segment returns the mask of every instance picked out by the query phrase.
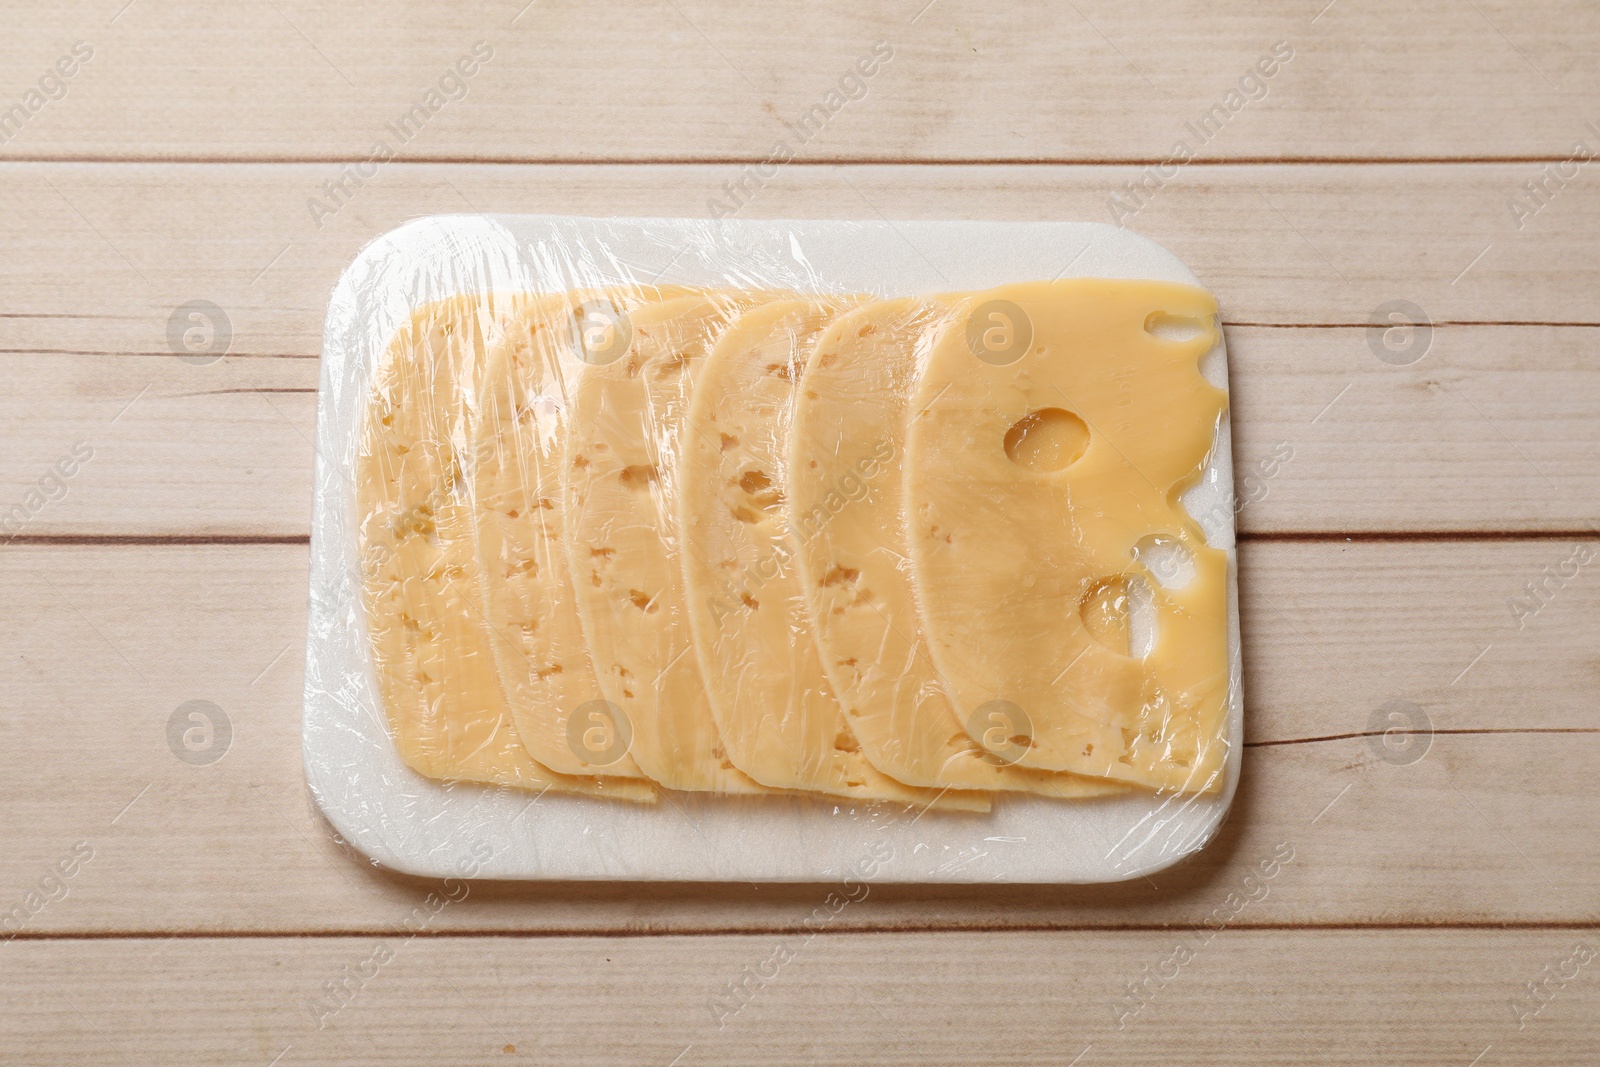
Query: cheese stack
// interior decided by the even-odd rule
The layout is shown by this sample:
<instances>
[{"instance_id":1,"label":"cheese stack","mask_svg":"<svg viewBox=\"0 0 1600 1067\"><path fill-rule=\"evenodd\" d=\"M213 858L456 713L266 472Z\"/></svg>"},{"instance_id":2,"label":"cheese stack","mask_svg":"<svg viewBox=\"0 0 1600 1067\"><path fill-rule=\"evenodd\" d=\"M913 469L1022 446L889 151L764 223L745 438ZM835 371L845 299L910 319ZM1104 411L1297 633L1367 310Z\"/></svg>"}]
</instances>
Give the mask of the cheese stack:
<instances>
[{"instance_id":1,"label":"cheese stack","mask_svg":"<svg viewBox=\"0 0 1600 1067\"><path fill-rule=\"evenodd\" d=\"M393 339L373 377L357 462L361 580L377 687L402 759L426 776L651 803L663 789L730 794L789 794L982 812L1003 792L1076 800L1140 790L1191 794L1221 787L1228 688L1226 563L1178 501L1206 464L1227 399L1198 370L1216 342L1215 303L1204 291L1168 283L1074 279L916 298L650 287L459 297L422 307Z\"/></svg>"}]
</instances>

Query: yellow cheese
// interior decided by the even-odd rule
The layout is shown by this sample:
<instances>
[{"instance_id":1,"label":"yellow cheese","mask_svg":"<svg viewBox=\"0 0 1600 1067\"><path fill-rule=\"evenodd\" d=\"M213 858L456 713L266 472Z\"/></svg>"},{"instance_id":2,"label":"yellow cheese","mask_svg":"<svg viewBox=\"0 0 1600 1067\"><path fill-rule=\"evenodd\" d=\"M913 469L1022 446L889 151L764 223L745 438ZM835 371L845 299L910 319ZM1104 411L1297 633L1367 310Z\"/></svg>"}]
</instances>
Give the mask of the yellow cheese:
<instances>
[{"instance_id":1,"label":"yellow cheese","mask_svg":"<svg viewBox=\"0 0 1600 1067\"><path fill-rule=\"evenodd\" d=\"M679 470L679 525L693 639L719 729L731 763L762 785L868 800L880 799L987 810L987 794L939 793L903 785L876 769L865 757L824 674L795 557L798 550L782 499L794 394L818 336L830 319L858 300L777 300L745 313L719 340L695 382Z\"/></svg>"},{"instance_id":2,"label":"yellow cheese","mask_svg":"<svg viewBox=\"0 0 1600 1067\"><path fill-rule=\"evenodd\" d=\"M963 299L931 343L910 414L906 483L912 576L932 658L969 733L1029 767L1104 776L1166 790L1201 791L1220 787L1229 678L1226 553L1211 547L1176 498L1202 470L1227 398L1202 378L1197 363L1216 344L1215 303L1204 291L1169 283L1075 279L1007 286ZM1183 588L1169 589L1137 559L1137 547L1156 536L1178 543L1192 557L1194 575ZM1151 590L1155 645L1142 659L1130 656L1122 602L1138 581ZM1198 335L1179 342L1154 335L1149 328L1167 318L1193 321Z\"/></svg>"},{"instance_id":3,"label":"yellow cheese","mask_svg":"<svg viewBox=\"0 0 1600 1067\"><path fill-rule=\"evenodd\" d=\"M583 627L605 696L625 714L632 728L632 756L649 777L673 789L735 793L770 792L734 767L723 748L693 645L679 556L676 509L677 469L692 386L711 347L733 318L759 298L751 294L705 294L645 305L630 312L631 342L623 357L584 368L574 389L564 468L568 547Z\"/></svg>"},{"instance_id":4,"label":"yellow cheese","mask_svg":"<svg viewBox=\"0 0 1600 1067\"><path fill-rule=\"evenodd\" d=\"M480 374L485 343L506 318L524 309L526 296L457 297L421 308L393 339L375 371L355 467L362 583L369 643L378 691L400 756L411 768L431 777L644 800L655 797L649 785L556 774L530 758L515 732L496 678L478 591L478 569L465 481L469 460L464 444L473 410L470 390Z\"/></svg>"},{"instance_id":5,"label":"yellow cheese","mask_svg":"<svg viewBox=\"0 0 1600 1067\"><path fill-rule=\"evenodd\" d=\"M1011 790L1063 797L1081 797L1126 791L1104 780L1020 768L975 743L945 696L922 639L907 563L909 544L903 521L902 482L906 414L916 379L916 342L947 313L947 306L920 298L873 302L839 316L822 335L804 375L796 405L788 466L790 523L797 535L800 568L828 679L845 708L864 754L878 769L909 785Z\"/></svg>"},{"instance_id":6,"label":"yellow cheese","mask_svg":"<svg viewBox=\"0 0 1600 1067\"><path fill-rule=\"evenodd\" d=\"M644 301L684 294L686 289L652 289L556 294L531 302L487 353L472 492L488 619L494 636L493 653L519 735L530 753L540 762L559 772L637 778L644 776L630 752L631 724L604 698L581 627L566 548L561 470L572 383L586 360L614 359L628 344L627 310Z\"/></svg>"}]
</instances>

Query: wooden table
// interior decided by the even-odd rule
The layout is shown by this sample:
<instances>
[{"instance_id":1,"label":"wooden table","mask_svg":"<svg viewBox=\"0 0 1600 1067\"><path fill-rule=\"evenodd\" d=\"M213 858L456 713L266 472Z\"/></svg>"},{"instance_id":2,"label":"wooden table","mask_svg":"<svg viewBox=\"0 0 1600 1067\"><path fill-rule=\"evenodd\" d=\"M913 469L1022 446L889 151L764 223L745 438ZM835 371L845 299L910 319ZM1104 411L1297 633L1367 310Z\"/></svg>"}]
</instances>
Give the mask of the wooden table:
<instances>
[{"instance_id":1,"label":"wooden table","mask_svg":"<svg viewBox=\"0 0 1600 1067\"><path fill-rule=\"evenodd\" d=\"M1021 4L1001 13L967 0L720 6L683 0L589 13L557 0L483 6L73 0L14 11L0 45L0 105L26 105L0 132L0 313L4 627L0 675L0 902L15 936L0 945L0 1063L599 1063L1554 1064L1600 1059L1600 722L1595 711L1600 669L1600 163L1579 164L1600 146L1600 11L1590 2L1475 0ZM482 884L438 908L440 886L375 870L329 832L309 803L298 753L313 433L322 311L335 276L365 242L411 216L463 211L697 215L782 139L796 156L749 195L742 216L1111 220L1129 182L1148 190L1124 222L1167 244L1220 296L1232 351L1249 747L1234 815L1203 854L1155 878L1102 888L875 888L812 939L799 928L827 887ZM708 1004L782 942L797 955L719 1026ZM169 722L196 699L220 707L210 763L169 742ZM198 353L168 341L174 310L198 299L222 308L229 330L191 336ZM481 40L493 54L421 112L409 112ZM1369 325L1391 301L1407 301L1422 327ZM893 53L870 78L841 81L881 40ZM402 146L390 126L422 114Z\"/></svg>"}]
</instances>

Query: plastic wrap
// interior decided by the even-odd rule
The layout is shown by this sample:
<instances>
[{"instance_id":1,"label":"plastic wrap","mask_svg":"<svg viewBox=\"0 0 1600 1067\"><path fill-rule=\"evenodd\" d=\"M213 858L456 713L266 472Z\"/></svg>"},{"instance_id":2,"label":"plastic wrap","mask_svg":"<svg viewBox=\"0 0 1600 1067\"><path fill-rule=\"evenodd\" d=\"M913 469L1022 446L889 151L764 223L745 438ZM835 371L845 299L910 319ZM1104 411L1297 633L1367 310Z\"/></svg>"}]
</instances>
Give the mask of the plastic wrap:
<instances>
[{"instance_id":1,"label":"plastic wrap","mask_svg":"<svg viewBox=\"0 0 1600 1067\"><path fill-rule=\"evenodd\" d=\"M858 874L867 855L877 876L896 881L1110 882L1159 870L1202 846L1225 815L1238 778L1242 725L1225 353L1214 302L1174 256L1128 231L1094 224L766 221L450 216L418 220L373 242L345 272L329 303L319 410L305 728L306 771L318 803L344 838L383 864L415 874L534 878L827 881Z\"/></svg>"}]
</instances>

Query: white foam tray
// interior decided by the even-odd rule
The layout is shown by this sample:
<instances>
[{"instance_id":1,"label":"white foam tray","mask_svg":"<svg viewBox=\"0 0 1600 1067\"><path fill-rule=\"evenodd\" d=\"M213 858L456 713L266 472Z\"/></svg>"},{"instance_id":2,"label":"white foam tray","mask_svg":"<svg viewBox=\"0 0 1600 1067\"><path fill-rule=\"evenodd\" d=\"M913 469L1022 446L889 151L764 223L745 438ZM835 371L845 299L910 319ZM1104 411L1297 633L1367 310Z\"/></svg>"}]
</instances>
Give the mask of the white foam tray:
<instances>
[{"instance_id":1,"label":"white foam tray","mask_svg":"<svg viewBox=\"0 0 1600 1067\"><path fill-rule=\"evenodd\" d=\"M726 798L674 793L650 807L432 781L405 767L391 742L367 655L355 538L354 457L368 377L389 338L414 306L458 292L651 282L702 285L749 284L730 269L730 254L763 257L826 291L866 291L895 295L982 289L1009 282L1076 276L1138 278L1200 284L1180 260L1154 242L1117 227L1080 223L597 220L555 216L438 216L415 220L373 241L346 270L333 292L326 324L319 403L303 746L308 782L318 805L343 838L375 861L403 873L441 877L473 870L481 877L513 879L831 882L870 870L879 881L942 883L1096 883L1130 879L1166 868L1206 845L1228 810L1238 782L1243 734L1230 434L1224 418L1205 477L1183 498L1213 546L1228 550L1231 679L1225 787L1215 796L1156 799L1140 794L1073 804L1008 795L988 815L916 813L788 798ZM1226 389L1226 357L1219 344L1201 365L1210 381Z\"/></svg>"}]
</instances>

